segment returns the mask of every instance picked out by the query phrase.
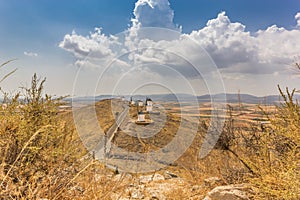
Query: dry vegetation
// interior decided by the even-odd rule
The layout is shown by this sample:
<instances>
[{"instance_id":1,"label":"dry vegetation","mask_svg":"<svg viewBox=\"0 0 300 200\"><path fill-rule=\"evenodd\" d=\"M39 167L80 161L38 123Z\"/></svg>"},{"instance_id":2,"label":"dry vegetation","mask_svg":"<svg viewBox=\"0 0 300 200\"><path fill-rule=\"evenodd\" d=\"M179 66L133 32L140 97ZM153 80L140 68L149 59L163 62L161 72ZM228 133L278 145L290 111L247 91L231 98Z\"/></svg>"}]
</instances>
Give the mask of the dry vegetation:
<instances>
[{"instance_id":1,"label":"dry vegetation","mask_svg":"<svg viewBox=\"0 0 300 200\"><path fill-rule=\"evenodd\" d=\"M7 104L6 108L0 107L0 199L114 199L133 196L133 187L140 187L139 173L130 174L114 172L92 158L83 146L73 123L72 113L59 113L57 109L62 99L54 99L48 95L43 95L43 85L45 80L40 80L34 74L31 87L23 90L12 97L5 98L3 103ZM251 185L253 191L251 199L285 199L295 200L300 199L300 146L300 108L298 103L293 100L294 91L290 92L287 88L284 93L279 87L280 93L284 100L283 104L269 108L247 105L242 108L238 105L228 105L228 116L223 132L214 150L204 159L198 159L199 149L209 123L208 119L201 119L196 136L191 146L186 151L174 164L155 172L162 175L167 171L177 175L181 179L160 181L156 183L151 182L144 184L143 191L151 197L147 188L157 187L168 189L160 191L169 199L202 199L207 192L217 185L240 183L247 183ZM166 111L166 122L161 131L151 138L144 138L128 136L121 128L112 142L120 147L135 152L146 152L158 149L162 147L172 140L181 120L174 107ZM113 115L110 111L111 100L96 103L97 116L107 113L105 117L99 118L99 124L107 131L113 122ZM272 123L263 129L252 119L257 117L264 118ZM206 184L204 180L211 177L220 177L218 182ZM209 114L208 107L201 111L205 116ZM130 131L134 132L134 128L126 126ZM130 118L134 118L134 112L131 112ZM193 126L194 122L186 122Z\"/></svg>"}]
</instances>

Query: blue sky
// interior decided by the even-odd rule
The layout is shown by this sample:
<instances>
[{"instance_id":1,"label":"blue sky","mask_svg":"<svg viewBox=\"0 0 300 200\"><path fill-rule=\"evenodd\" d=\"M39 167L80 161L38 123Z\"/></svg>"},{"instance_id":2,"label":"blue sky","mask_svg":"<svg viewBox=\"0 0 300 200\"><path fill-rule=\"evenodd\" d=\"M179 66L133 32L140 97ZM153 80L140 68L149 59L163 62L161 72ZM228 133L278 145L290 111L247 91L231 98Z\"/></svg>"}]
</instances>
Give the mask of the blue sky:
<instances>
[{"instance_id":1,"label":"blue sky","mask_svg":"<svg viewBox=\"0 0 300 200\"><path fill-rule=\"evenodd\" d=\"M252 31L256 31L260 29L264 29L270 25L275 24L289 28L295 25L294 16L299 10L300 6L300 1L294 0L280 1L282 0L266 0L262 1L256 0L252 1L244 0L204 0L180 1L172 0L171 3L172 8L174 8L175 12L175 21L180 24L184 24L184 31L190 32L192 30L203 27L206 24L207 20L214 18L217 12L225 11L229 15L232 21L236 21L241 22L246 25L248 30Z\"/></svg>"},{"instance_id":2,"label":"blue sky","mask_svg":"<svg viewBox=\"0 0 300 200\"><path fill-rule=\"evenodd\" d=\"M136 17L134 12L136 0L71 0L60 1L56 0L0 0L0 63L13 58L18 59L0 72L0 74L7 72L11 68L18 68L16 74L2 84L3 88L13 92L19 85L27 85L34 71L48 79L46 88L52 93L62 95L72 93L73 84L78 68L74 63L80 59L73 51L63 46L59 47L65 36L75 30L77 36L85 37L97 27L101 27L105 36L113 35L133 27L131 19ZM291 30L298 30L295 16L300 10L300 0L256 0L252 1L230 0L170 0L170 10L174 12L174 18L172 22L176 25L182 26L182 33L189 34L193 31L203 30L199 35L210 34L204 30L209 19L217 19L218 14L225 10L225 16L229 18L231 22L237 22L245 26L244 32L250 31L250 35L257 35L259 30L266 30L276 23L277 28L283 27L286 31L285 35L293 34L291 38L296 38L296 34ZM284 84L289 77L292 81L286 84L294 88L298 84L297 79L288 74L278 77L282 73L277 67L272 75L276 75L277 82L271 77L271 73L258 73L248 73L252 69L241 69L242 64L231 69L226 66L222 67L225 78L232 74L232 70L236 70L234 76L240 75L246 83L238 88L234 81L226 83L228 92L233 92L240 89L246 93L255 93L259 95L275 93L277 83ZM270 82L270 86L256 92L248 86L257 79L257 74L261 83ZM211 52L213 59L219 60L221 52ZM279 41L286 41L283 33ZM288 64L287 58L283 58L284 64ZM265 51L259 55L265 58ZM261 58L259 63L265 62ZM260 74L267 74L262 78ZM88 94L85 90L81 94ZM298 44L296 40L291 43ZM276 57L276 62L281 59ZM291 56L295 56L292 51ZM211 45L206 47L210 49ZM237 63L228 63L233 65ZM276 65L277 63L269 63Z\"/></svg>"}]
</instances>

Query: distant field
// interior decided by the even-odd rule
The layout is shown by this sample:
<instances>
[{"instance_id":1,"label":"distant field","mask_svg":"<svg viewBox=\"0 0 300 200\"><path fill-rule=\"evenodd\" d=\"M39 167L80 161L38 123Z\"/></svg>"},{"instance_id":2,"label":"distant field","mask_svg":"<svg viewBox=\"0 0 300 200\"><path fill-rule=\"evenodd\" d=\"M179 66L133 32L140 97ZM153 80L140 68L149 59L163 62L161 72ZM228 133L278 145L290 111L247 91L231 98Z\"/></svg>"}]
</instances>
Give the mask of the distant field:
<instances>
[{"instance_id":1,"label":"distant field","mask_svg":"<svg viewBox=\"0 0 300 200\"><path fill-rule=\"evenodd\" d=\"M268 121L265 114L273 114L276 110L276 105L267 105L247 104L241 103L243 104L234 103L230 103L232 104L224 105L226 115L218 117L224 117L226 119L230 118L229 107L231 110L231 117L233 117L236 122L240 123L258 123ZM193 106L189 103L182 103L181 105L177 103L172 103L160 102L162 106L163 106L171 113L184 116L195 117L199 117L202 119L209 119L212 115L213 108L210 102L204 103L199 103L199 106Z\"/></svg>"}]
</instances>

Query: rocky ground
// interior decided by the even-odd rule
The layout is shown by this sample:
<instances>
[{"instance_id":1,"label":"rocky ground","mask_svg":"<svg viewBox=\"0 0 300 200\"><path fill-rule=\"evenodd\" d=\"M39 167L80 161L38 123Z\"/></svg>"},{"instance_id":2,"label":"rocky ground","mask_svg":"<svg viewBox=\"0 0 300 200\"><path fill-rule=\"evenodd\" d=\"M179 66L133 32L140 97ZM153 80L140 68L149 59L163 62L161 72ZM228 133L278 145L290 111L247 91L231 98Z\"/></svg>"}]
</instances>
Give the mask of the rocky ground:
<instances>
[{"instance_id":1,"label":"rocky ground","mask_svg":"<svg viewBox=\"0 0 300 200\"><path fill-rule=\"evenodd\" d=\"M252 193L250 188L247 184L225 185L224 184L223 180L217 177L211 177L206 179L200 184L194 184L190 181L180 177L173 173L167 170L162 173L162 172L145 175L134 175L123 173L120 174L108 175L115 184L115 188L119 189L108 193L107 198L115 200L115 199L122 200L139 199L152 200L156 199L160 200L175 199L189 199L194 200L198 199L209 200L249 200ZM95 179L102 179L103 175L97 175Z\"/></svg>"}]
</instances>

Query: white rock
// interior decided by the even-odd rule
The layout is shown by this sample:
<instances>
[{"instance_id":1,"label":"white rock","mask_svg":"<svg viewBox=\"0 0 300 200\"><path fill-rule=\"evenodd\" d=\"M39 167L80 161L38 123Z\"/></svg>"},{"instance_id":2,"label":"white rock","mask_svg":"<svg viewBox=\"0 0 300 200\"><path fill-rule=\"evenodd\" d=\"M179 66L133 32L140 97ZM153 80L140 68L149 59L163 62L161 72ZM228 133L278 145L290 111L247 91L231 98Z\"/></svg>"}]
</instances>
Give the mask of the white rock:
<instances>
[{"instance_id":1,"label":"white rock","mask_svg":"<svg viewBox=\"0 0 300 200\"><path fill-rule=\"evenodd\" d=\"M159 188L147 188L146 190L149 195L150 195L150 199L153 199L166 200L166 198L163 193L163 192L164 191Z\"/></svg>"},{"instance_id":2,"label":"white rock","mask_svg":"<svg viewBox=\"0 0 300 200\"><path fill-rule=\"evenodd\" d=\"M240 185L234 185L220 186L215 188L211 191L208 194L203 200L249 200L249 198L247 194L248 193L250 189L246 185L242 184L238 184Z\"/></svg>"},{"instance_id":3,"label":"white rock","mask_svg":"<svg viewBox=\"0 0 300 200\"><path fill-rule=\"evenodd\" d=\"M165 180L164 176L163 176L159 174L153 174L155 175L151 175L141 176L140 179L139 177L140 183L145 184L150 182L153 181Z\"/></svg>"},{"instance_id":4,"label":"white rock","mask_svg":"<svg viewBox=\"0 0 300 200\"><path fill-rule=\"evenodd\" d=\"M143 191L142 191L139 189L133 189L131 192L131 198L134 199L143 199L144 197Z\"/></svg>"}]
</instances>

